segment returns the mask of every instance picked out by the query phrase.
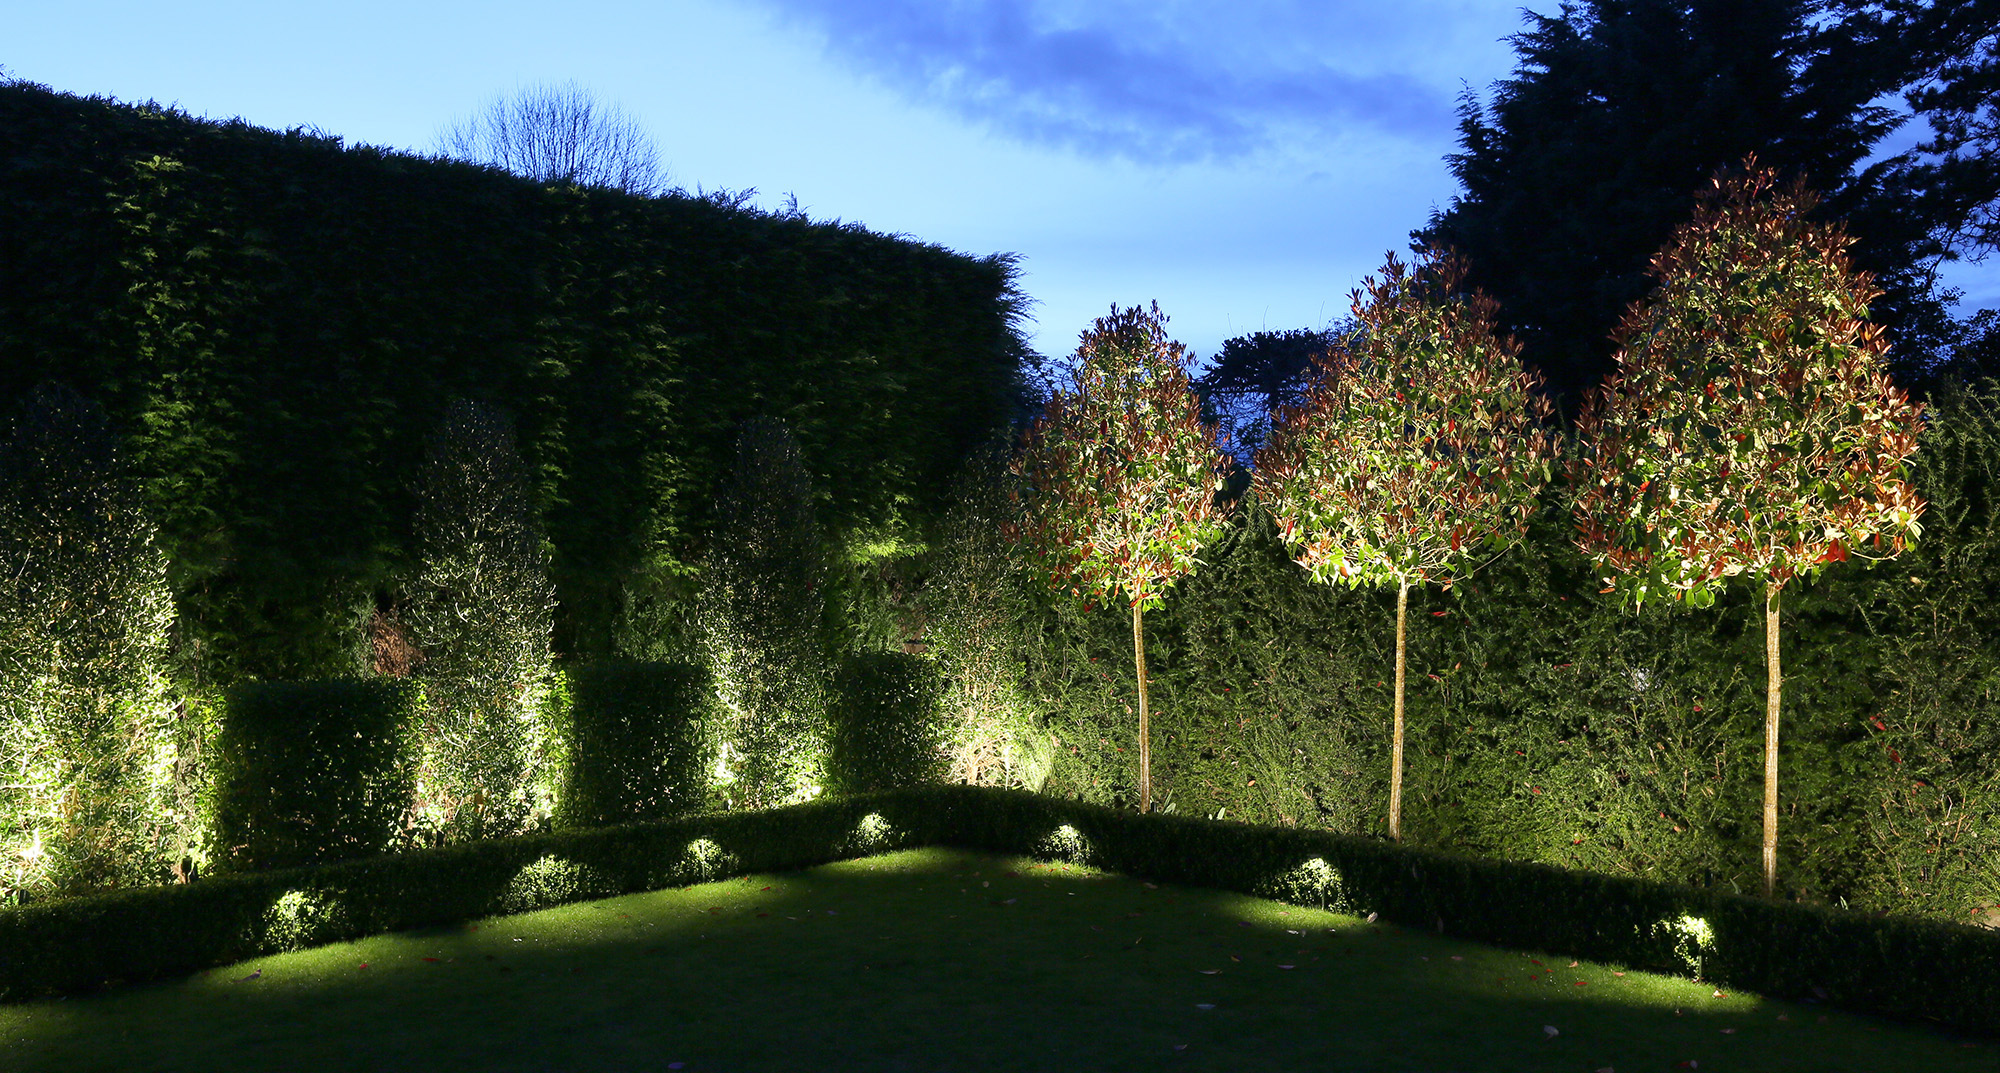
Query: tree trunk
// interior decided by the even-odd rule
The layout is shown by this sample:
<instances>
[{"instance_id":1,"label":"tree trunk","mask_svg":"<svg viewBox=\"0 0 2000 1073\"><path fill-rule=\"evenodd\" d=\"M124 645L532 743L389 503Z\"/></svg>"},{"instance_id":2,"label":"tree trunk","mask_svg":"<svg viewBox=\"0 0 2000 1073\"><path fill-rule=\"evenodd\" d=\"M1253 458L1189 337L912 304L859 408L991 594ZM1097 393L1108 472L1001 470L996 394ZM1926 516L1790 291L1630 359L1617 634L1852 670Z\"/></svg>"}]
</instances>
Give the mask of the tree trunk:
<instances>
[{"instance_id":1,"label":"tree trunk","mask_svg":"<svg viewBox=\"0 0 2000 1073\"><path fill-rule=\"evenodd\" d=\"M1135 601L1132 609L1133 637L1139 701L1139 727L1138 731L1139 765L1140 813L1150 811L1150 767L1148 691L1141 616L1141 604Z\"/></svg>"},{"instance_id":2,"label":"tree trunk","mask_svg":"<svg viewBox=\"0 0 2000 1073\"><path fill-rule=\"evenodd\" d=\"M1408 582L1402 581L1399 588L1397 605L1392 744L1392 764L1389 809L1389 829L1392 839L1400 840L1401 803L1404 760L1405 728L1405 703L1404 699L1406 658L1405 653Z\"/></svg>"},{"instance_id":3,"label":"tree trunk","mask_svg":"<svg viewBox=\"0 0 2000 1073\"><path fill-rule=\"evenodd\" d=\"M1765 619L1767 668L1768 674L1765 737L1764 805L1763 813L1762 864L1765 896L1769 897L1775 894L1778 811L1778 752L1780 707L1782 688L1779 639L1779 609L1778 598L1782 582L1767 581Z\"/></svg>"}]
</instances>

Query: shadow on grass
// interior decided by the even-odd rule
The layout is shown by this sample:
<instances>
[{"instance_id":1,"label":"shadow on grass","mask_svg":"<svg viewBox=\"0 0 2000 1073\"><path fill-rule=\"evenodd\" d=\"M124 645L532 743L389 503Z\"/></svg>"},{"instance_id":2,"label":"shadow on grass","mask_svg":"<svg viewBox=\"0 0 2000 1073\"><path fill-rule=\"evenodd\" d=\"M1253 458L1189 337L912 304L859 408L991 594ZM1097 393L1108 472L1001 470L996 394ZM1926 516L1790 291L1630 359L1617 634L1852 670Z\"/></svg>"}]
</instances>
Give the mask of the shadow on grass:
<instances>
[{"instance_id":1,"label":"shadow on grass","mask_svg":"<svg viewBox=\"0 0 2000 1073\"><path fill-rule=\"evenodd\" d=\"M1993 1071L1994 1044L1745 995L1718 996L1710 985L1485 947L1221 892L1150 885L1071 866L932 849L587 903L449 928L384 936L249 961L182 981L0 1009L0 1070L420 1069L425 1070L1089 1069L1464 1071L1639 1070L1874 1071Z\"/></svg>"}]
</instances>

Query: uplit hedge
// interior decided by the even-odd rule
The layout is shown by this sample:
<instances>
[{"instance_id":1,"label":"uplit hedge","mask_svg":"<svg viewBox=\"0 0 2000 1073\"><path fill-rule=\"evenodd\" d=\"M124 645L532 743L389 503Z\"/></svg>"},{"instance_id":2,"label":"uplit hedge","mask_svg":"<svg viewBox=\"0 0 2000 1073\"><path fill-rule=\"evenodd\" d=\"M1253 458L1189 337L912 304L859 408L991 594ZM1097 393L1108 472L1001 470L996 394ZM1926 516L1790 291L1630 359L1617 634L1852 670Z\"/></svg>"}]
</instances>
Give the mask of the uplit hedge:
<instances>
[{"instance_id":1,"label":"uplit hedge","mask_svg":"<svg viewBox=\"0 0 2000 1073\"><path fill-rule=\"evenodd\" d=\"M395 844L415 779L413 739L421 694L413 682L386 679L247 683L229 692L215 748L215 864L224 870L251 871L327 862L386 852Z\"/></svg>"},{"instance_id":2,"label":"uplit hedge","mask_svg":"<svg viewBox=\"0 0 2000 1073\"><path fill-rule=\"evenodd\" d=\"M944 748L947 734L943 711L943 687L934 664L919 656L897 652L866 652L847 655L836 670L828 703L829 740L826 765L829 793L854 794L944 782L947 774Z\"/></svg>"},{"instance_id":3,"label":"uplit hedge","mask_svg":"<svg viewBox=\"0 0 2000 1073\"><path fill-rule=\"evenodd\" d=\"M951 785L819 801L765 812L706 814L656 823L470 844L320 867L254 874L0 910L0 999L16 1000L198 970L258 955L399 929L450 924L484 916L760 871L787 870L898 848L934 845L1071 860L1146 879L1231 890L1380 917L1386 923L1525 950L1539 950L1713 981L1721 986L2000 1035L2000 934L1959 925L1759 900L1636 879L1465 857L1322 832L1126 812L1015 791Z\"/></svg>"},{"instance_id":4,"label":"uplit hedge","mask_svg":"<svg viewBox=\"0 0 2000 1073\"><path fill-rule=\"evenodd\" d=\"M699 665L654 663L597 663L577 667L567 673L567 703L558 719L568 760L556 821L561 827L582 828L669 818L701 808L714 755L719 716L711 675Z\"/></svg>"}]
</instances>

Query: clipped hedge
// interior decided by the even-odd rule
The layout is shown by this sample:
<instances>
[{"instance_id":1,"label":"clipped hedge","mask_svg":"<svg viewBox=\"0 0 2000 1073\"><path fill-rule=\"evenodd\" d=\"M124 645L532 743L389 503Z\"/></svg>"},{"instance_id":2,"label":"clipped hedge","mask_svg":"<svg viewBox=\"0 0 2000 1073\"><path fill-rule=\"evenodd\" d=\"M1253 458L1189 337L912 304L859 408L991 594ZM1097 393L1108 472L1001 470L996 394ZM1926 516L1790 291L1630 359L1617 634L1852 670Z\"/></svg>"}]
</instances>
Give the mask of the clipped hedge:
<instances>
[{"instance_id":1,"label":"clipped hedge","mask_svg":"<svg viewBox=\"0 0 2000 1073\"><path fill-rule=\"evenodd\" d=\"M883 651L851 654L843 659L835 673L828 708L829 737L826 770L828 793L855 794L944 782L947 766L945 747L947 732L943 708L943 687L933 663L917 655Z\"/></svg>"},{"instance_id":2,"label":"clipped hedge","mask_svg":"<svg viewBox=\"0 0 2000 1073\"><path fill-rule=\"evenodd\" d=\"M195 970L298 947L756 871L795 869L896 848L935 845L1071 860L1156 881L1224 889L1377 916L1392 924L1520 949L1548 951L1671 974L1693 974L1727 987L2000 1036L2000 934L1961 925L1759 900L1631 878L1487 860L1316 831L1136 813L1002 789L938 786L815 802L762 812L706 814L655 823L479 843L312 868L235 876L0 910L0 999L13 1000Z\"/></svg>"},{"instance_id":3,"label":"clipped hedge","mask_svg":"<svg viewBox=\"0 0 2000 1073\"><path fill-rule=\"evenodd\" d=\"M662 820L700 808L714 756L718 714L710 672L695 664L605 662L581 665L568 673L569 706L562 721L568 765L559 805L558 825L567 828L590 828L622 823Z\"/></svg>"},{"instance_id":4,"label":"clipped hedge","mask_svg":"<svg viewBox=\"0 0 2000 1073\"><path fill-rule=\"evenodd\" d=\"M383 853L393 845L413 791L415 754L411 741L421 693L407 681L373 679L248 683L228 692L216 745L215 862L223 870L246 871L290 867Z\"/></svg>"},{"instance_id":5,"label":"clipped hedge","mask_svg":"<svg viewBox=\"0 0 2000 1073\"><path fill-rule=\"evenodd\" d=\"M0 1000L19 1001L103 985L184 974L261 955L403 929L446 925L497 914L521 912L587 899L714 880L748 872L798 869L892 849L946 840L922 795L818 801L765 812L706 814L655 823L487 841L325 865L218 877L187 885L136 889L0 910Z\"/></svg>"}]
</instances>

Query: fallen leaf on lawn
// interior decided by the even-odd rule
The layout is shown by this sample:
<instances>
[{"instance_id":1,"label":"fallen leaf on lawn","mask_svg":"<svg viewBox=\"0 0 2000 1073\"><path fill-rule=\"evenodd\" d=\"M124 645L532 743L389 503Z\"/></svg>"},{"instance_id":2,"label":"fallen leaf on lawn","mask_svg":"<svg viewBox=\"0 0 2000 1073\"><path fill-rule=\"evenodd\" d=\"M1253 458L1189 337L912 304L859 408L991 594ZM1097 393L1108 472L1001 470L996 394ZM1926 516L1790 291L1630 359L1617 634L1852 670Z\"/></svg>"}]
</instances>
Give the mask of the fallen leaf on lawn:
<instances>
[{"instance_id":1,"label":"fallen leaf on lawn","mask_svg":"<svg viewBox=\"0 0 2000 1073\"><path fill-rule=\"evenodd\" d=\"M1675 1068L1693 1069L1698 1068L1698 1060L1690 1059L1676 1064Z\"/></svg>"},{"instance_id":2,"label":"fallen leaf on lawn","mask_svg":"<svg viewBox=\"0 0 2000 1073\"><path fill-rule=\"evenodd\" d=\"M363 962L359 964L359 968L366 969L370 967L369 963Z\"/></svg>"},{"instance_id":3,"label":"fallen leaf on lawn","mask_svg":"<svg viewBox=\"0 0 2000 1073\"><path fill-rule=\"evenodd\" d=\"M1302 930L1290 929L1285 929L1288 934L1301 935L1305 934Z\"/></svg>"},{"instance_id":4,"label":"fallen leaf on lawn","mask_svg":"<svg viewBox=\"0 0 2000 1073\"><path fill-rule=\"evenodd\" d=\"M1782 1022L1789 1021L1789 1016L1786 1014L1779 1014L1776 1019Z\"/></svg>"},{"instance_id":5,"label":"fallen leaf on lawn","mask_svg":"<svg viewBox=\"0 0 2000 1073\"><path fill-rule=\"evenodd\" d=\"M1574 986L1581 987L1587 986L1587 982L1579 980L1574 982Z\"/></svg>"},{"instance_id":6,"label":"fallen leaf on lawn","mask_svg":"<svg viewBox=\"0 0 2000 1073\"><path fill-rule=\"evenodd\" d=\"M1211 1010L1215 1008L1215 1004L1211 1003L1198 1003L1195 1008L1202 1010Z\"/></svg>"},{"instance_id":7,"label":"fallen leaf on lawn","mask_svg":"<svg viewBox=\"0 0 2000 1073\"><path fill-rule=\"evenodd\" d=\"M1291 964L1281 964L1277 966L1284 970L1290 970L1295 968L1295 965Z\"/></svg>"},{"instance_id":8,"label":"fallen leaf on lawn","mask_svg":"<svg viewBox=\"0 0 2000 1073\"><path fill-rule=\"evenodd\" d=\"M1733 1028L1725 1028L1719 1030L1721 1034L1734 1034L1737 1030Z\"/></svg>"},{"instance_id":9,"label":"fallen leaf on lawn","mask_svg":"<svg viewBox=\"0 0 2000 1073\"><path fill-rule=\"evenodd\" d=\"M1002 904L1007 905L1013 905L1017 903L1018 899L1016 898L1010 898L1003 901Z\"/></svg>"},{"instance_id":10,"label":"fallen leaf on lawn","mask_svg":"<svg viewBox=\"0 0 2000 1073\"><path fill-rule=\"evenodd\" d=\"M244 977L239 979L237 982L244 982L261 977L261 968Z\"/></svg>"},{"instance_id":11,"label":"fallen leaf on lawn","mask_svg":"<svg viewBox=\"0 0 2000 1073\"><path fill-rule=\"evenodd\" d=\"M1455 955L1450 958L1451 960L1460 962L1464 961L1464 957Z\"/></svg>"},{"instance_id":12,"label":"fallen leaf on lawn","mask_svg":"<svg viewBox=\"0 0 2000 1073\"><path fill-rule=\"evenodd\" d=\"M1236 962L1240 962L1241 958L1235 955L1231 955L1231 961Z\"/></svg>"},{"instance_id":13,"label":"fallen leaf on lawn","mask_svg":"<svg viewBox=\"0 0 2000 1073\"><path fill-rule=\"evenodd\" d=\"M1595 1073L1615 1073L1614 1067L1607 1066L1605 1067L1601 1067L1593 1072Z\"/></svg>"},{"instance_id":14,"label":"fallen leaf on lawn","mask_svg":"<svg viewBox=\"0 0 2000 1073\"><path fill-rule=\"evenodd\" d=\"M767 892L773 889L769 885L761 888L760 892Z\"/></svg>"},{"instance_id":15,"label":"fallen leaf on lawn","mask_svg":"<svg viewBox=\"0 0 2000 1073\"><path fill-rule=\"evenodd\" d=\"M1579 961L1574 960L1566 967L1573 968L1579 967Z\"/></svg>"},{"instance_id":16,"label":"fallen leaf on lawn","mask_svg":"<svg viewBox=\"0 0 2000 1073\"><path fill-rule=\"evenodd\" d=\"M1621 971L1614 971L1613 975L1617 977L1622 977L1626 975L1626 973Z\"/></svg>"},{"instance_id":17,"label":"fallen leaf on lawn","mask_svg":"<svg viewBox=\"0 0 2000 1073\"><path fill-rule=\"evenodd\" d=\"M441 959L434 957L422 957L423 962L436 963Z\"/></svg>"},{"instance_id":18,"label":"fallen leaf on lawn","mask_svg":"<svg viewBox=\"0 0 2000 1073\"><path fill-rule=\"evenodd\" d=\"M1556 1027L1545 1025L1543 1029L1546 1038L1553 1038L1559 1035L1559 1031Z\"/></svg>"},{"instance_id":19,"label":"fallen leaf on lawn","mask_svg":"<svg viewBox=\"0 0 2000 1073\"><path fill-rule=\"evenodd\" d=\"M1370 912L1366 918L1366 922L1371 924L1376 922L1378 913L1374 912Z\"/></svg>"},{"instance_id":20,"label":"fallen leaf on lawn","mask_svg":"<svg viewBox=\"0 0 2000 1073\"><path fill-rule=\"evenodd\" d=\"M1221 970L1217 969L1206 969L1204 970L1199 970L1201 974L1210 975L1219 974Z\"/></svg>"},{"instance_id":21,"label":"fallen leaf on lawn","mask_svg":"<svg viewBox=\"0 0 2000 1073\"><path fill-rule=\"evenodd\" d=\"M1144 888L1151 890L1158 889L1156 884L1149 882L1144 882Z\"/></svg>"},{"instance_id":22,"label":"fallen leaf on lawn","mask_svg":"<svg viewBox=\"0 0 2000 1073\"><path fill-rule=\"evenodd\" d=\"M770 915L768 912L759 912L755 915L760 918L767 917Z\"/></svg>"},{"instance_id":23,"label":"fallen leaf on lawn","mask_svg":"<svg viewBox=\"0 0 2000 1073\"><path fill-rule=\"evenodd\" d=\"M1720 989L1716 989L1711 996L1713 998L1723 998L1728 997L1726 993L1721 991Z\"/></svg>"},{"instance_id":24,"label":"fallen leaf on lawn","mask_svg":"<svg viewBox=\"0 0 2000 1073\"><path fill-rule=\"evenodd\" d=\"M1186 1050L1188 1045L1183 1043L1173 1045L1173 1050L1177 1052Z\"/></svg>"}]
</instances>

